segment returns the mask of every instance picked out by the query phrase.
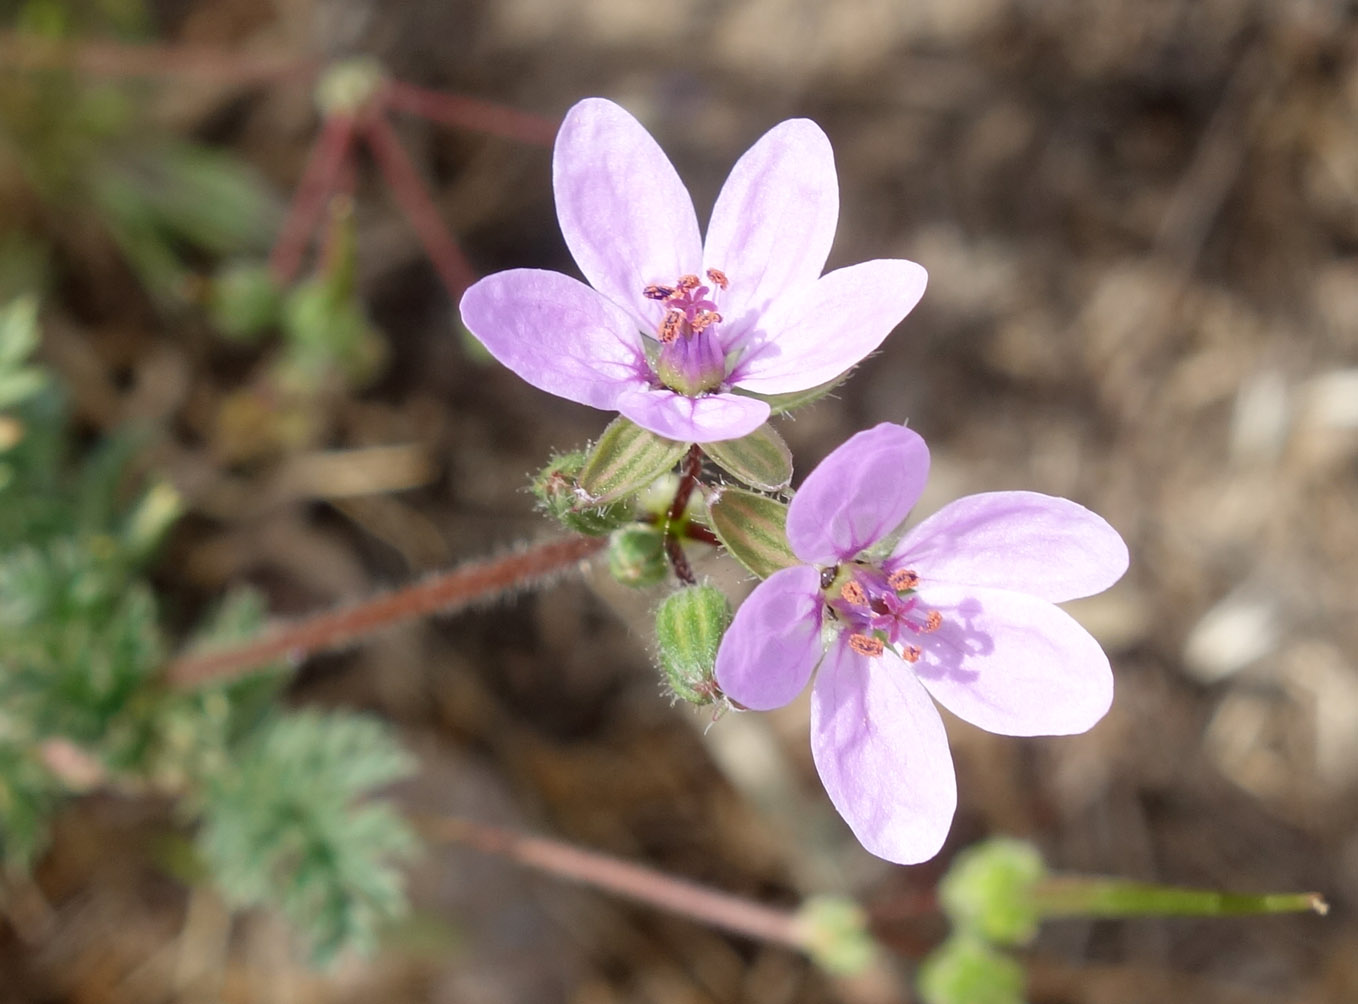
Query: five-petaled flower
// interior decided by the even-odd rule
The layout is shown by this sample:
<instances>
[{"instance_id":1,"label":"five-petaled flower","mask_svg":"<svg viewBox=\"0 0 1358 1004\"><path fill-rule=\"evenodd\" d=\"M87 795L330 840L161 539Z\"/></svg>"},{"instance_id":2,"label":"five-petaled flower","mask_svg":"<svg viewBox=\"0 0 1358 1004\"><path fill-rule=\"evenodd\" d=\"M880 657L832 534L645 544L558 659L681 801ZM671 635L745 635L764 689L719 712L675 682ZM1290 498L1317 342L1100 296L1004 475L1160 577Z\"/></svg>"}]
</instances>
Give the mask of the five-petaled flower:
<instances>
[{"instance_id":1,"label":"five-petaled flower","mask_svg":"<svg viewBox=\"0 0 1358 1004\"><path fill-rule=\"evenodd\" d=\"M922 297L927 273L914 262L881 258L821 274L833 240L838 214L838 186L830 144L824 133L808 119L786 120L771 130L738 160L717 199L704 242L689 193L660 147L634 118L614 103L594 97L569 110L555 144L553 170L556 207L565 242L590 286L552 270L518 269L494 274L471 286L460 303L465 325L499 361L538 388L596 408L614 410L660 436L688 442L712 442L741 437L757 429L770 415L769 404L755 396L801 392L834 380L874 350Z\"/></svg>"},{"instance_id":2,"label":"five-petaled flower","mask_svg":"<svg viewBox=\"0 0 1358 1004\"><path fill-rule=\"evenodd\" d=\"M1028 492L999 492L962 497L921 522L890 548L887 543L914 505L926 481L930 458L922 438L902 425L884 424L853 436L809 474L787 510L787 542L804 564L775 572L740 606L719 650L715 672L723 692L748 709L765 710L787 704L804 688L819 665L811 697L811 741L814 761L830 798L866 849L893 862L914 863L933 857L946 837L956 805L955 777L944 728L931 697L961 718L991 732L1015 736L1075 734L1093 727L1112 703L1113 681L1107 658L1096 641L1055 603L1103 591L1121 577L1129 560L1123 540L1102 518L1069 500Z\"/></svg>"}]
</instances>

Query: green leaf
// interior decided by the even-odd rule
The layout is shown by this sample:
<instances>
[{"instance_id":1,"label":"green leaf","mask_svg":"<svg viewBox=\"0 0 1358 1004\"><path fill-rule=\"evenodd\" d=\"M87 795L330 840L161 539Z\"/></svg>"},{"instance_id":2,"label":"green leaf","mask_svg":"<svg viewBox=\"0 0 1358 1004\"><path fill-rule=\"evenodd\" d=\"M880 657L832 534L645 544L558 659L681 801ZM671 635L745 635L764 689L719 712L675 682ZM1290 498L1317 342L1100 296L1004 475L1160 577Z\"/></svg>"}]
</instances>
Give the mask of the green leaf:
<instances>
[{"instance_id":1,"label":"green leaf","mask_svg":"<svg viewBox=\"0 0 1358 1004\"><path fill-rule=\"evenodd\" d=\"M589 453L578 477L579 486L589 497L589 505L599 506L634 494L674 467L689 448L689 444L663 438L641 428L621 415L609 425Z\"/></svg>"},{"instance_id":2,"label":"green leaf","mask_svg":"<svg viewBox=\"0 0 1358 1004\"><path fill-rule=\"evenodd\" d=\"M726 548L743 566L762 579L781 569L803 564L791 550L786 537L786 505L776 499L740 489L728 488L714 493L707 506L708 519L713 530Z\"/></svg>"},{"instance_id":3,"label":"green leaf","mask_svg":"<svg viewBox=\"0 0 1358 1004\"><path fill-rule=\"evenodd\" d=\"M208 794L198 843L203 857L228 900L240 906L266 905L280 910L307 939L317 962L328 962L344 949L372 950L381 924L404 915L407 907L398 864L414 850L415 840L405 823L389 806L364 799L375 789L409 773L413 765L384 726L374 719L354 714L301 712L268 722L239 753L235 770L222 772Z\"/></svg>"},{"instance_id":4,"label":"green leaf","mask_svg":"<svg viewBox=\"0 0 1358 1004\"><path fill-rule=\"evenodd\" d=\"M24 361L38 347L39 333L37 322L37 299L30 295L25 295L0 308L0 368L11 367Z\"/></svg>"},{"instance_id":5,"label":"green leaf","mask_svg":"<svg viewBox=\"0 0 1358 1004\"><path fill-rule=\"evenodd\" d=\"M782 438L767 422L754 432L739 439L700 444L704 453L724 470L744 483L752 487L768 491L779 491L788 486L791 480L793 469L791 452Z\"/></svg>"}]
</instances>

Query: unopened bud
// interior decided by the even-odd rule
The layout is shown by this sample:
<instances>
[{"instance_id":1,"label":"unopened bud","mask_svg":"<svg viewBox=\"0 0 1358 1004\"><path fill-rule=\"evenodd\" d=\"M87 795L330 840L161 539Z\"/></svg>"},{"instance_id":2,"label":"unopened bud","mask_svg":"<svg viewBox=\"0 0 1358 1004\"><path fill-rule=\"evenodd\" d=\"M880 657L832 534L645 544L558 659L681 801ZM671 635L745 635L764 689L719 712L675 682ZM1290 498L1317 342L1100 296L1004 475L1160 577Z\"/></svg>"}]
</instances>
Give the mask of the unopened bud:
<instances>
[{"instance_id":1,"label":"unopened bud","mask_svg":"<svg viewBox=\"0 0 1358 1004\"><path fill-rule=\"evenodd\" d=\"M713 673L718 648L732 617L729 603L721 590L709 585L698 585L685 588L671 595L661 604L656 616L656 633L659 661L668 686L677 698L698 705L711 704L720 694Z\"/></svg>"},{"instance_id":2,"label":"unopened bud","mask_svg":"<svg viewBox=\"0 0 1358 1004\"><path fill-rule=\"evenodd\" d=\"M602 506L594 506L584 503L582 494L577 487L577 478L586 457L582 450L555 456L533 479L531 490L545 510L569 529L588 536L602 536L631 521L633 517L631 506L626 502L618 502Z\"/></svg>"},{"instance_id":3,"label":"unopened bud","mask_svg":"<svg viewBox=\"0 0 1358 1004\"><path fill-rule=\"evenodd\" d=\"M851 976L865 972L873 962L878 948L868 928L867 915L857 903L842 897L830 896L816 896L805 901L798 912L798 921L806 951L821 968L834 975Z\"/></svg>"},{"instance_id":4,"label":"unopened bud","mask_svg":"<svg viewBox=\"0 0 1358 1004\"><path fill-rule=\"evenodd\" d=\"M616 580L625 585L638 588L654 585L664 581L669 568L664 549L664 536L657 528L641 525L633 525L615 530L611 536L608 551L608 564L610 573Z\"/></svg>"},{"instance_id":5,"label":"unopened bud","mask_svg":"<svg viewBox=\"0 0 1358 1004\"><path fill-rule=\"evenodd\" d=\"M925 1004L1022 1004L1024 996L1024 973L1019 961L992 947L979 937L960 933L952 936L922 962L918 972L918 992Z\"/></svg>"},{"instance_id":6,"label":"unopened bud","mask_svg":"<svg viewBox=\"0 0 1358 1004\"><path fill-rule=\"evenodd\" d=\"M995 944L1026 944L1036 935L1040 920L1040 907L1033 894L1035 886L1047 873L1039 851L1027 841L1004 838L994 838L972 846L958 855L939 885L940 904L958 930L971 932Z\"/></svg>"}]
</instances>

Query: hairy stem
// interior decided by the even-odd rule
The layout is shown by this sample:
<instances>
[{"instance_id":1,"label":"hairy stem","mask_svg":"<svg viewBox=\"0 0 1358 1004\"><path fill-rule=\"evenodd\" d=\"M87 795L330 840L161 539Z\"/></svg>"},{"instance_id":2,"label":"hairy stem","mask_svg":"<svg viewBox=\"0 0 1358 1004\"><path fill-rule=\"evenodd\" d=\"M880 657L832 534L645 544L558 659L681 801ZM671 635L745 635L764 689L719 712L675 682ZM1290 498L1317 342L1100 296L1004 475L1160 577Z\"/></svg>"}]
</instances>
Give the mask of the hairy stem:
<instances>
[{"instance_id":1,"label":"hairy stem","mask_svg":"<svg viewBox=\"0 0 1358 1004\"><path fill-rule=\"evenodd\" d=\"M395 80L387 80L382 99L388 107L407 112L428 120L459 128L466 128L530 144L551 147L559 124L548 118L461 96L442 93Z\"/></svg>"},{"instance_id":2,"label":"hairy stem","mask_svg":"<svg viewBox=\"0 0 1358 1004\"><path fill-rule=\"evenodd\" d=\"M530 836L486 824L453 817L443 817L420 825L428 839L459 843L559 877L578 882L747 937L806 951L806 936L795 912L766 906L648 868L546 838Z\"/></svg>"},{"instance_id":3,"label":"hairy stem","mask_svg":"<svg viewBox=\"0 0 1358 1004\"><path fill-rule=\"evenodd\" d=\"M414 165L410 160L390 124L379 110L366 117L363 123L363 135L398 203L414 228L450 297L456 304L465 291L476 279L476 274L442 221L439 211Z\"/></svg>"},{"instance_id":4,"label":"hairy stem","mask_svg":"<svg viewBox=\"0 0 1358 1004\"><path fill-rule=\"evenodd\" d=\"M0 66L25 70L64 69L101 77L198 79L229 85L243 85L312 74L317 70L317 62L290 55L251 55L227 49L185 45L126 44L101 41L54 40L23 32L3 31L0 35Z\"/></svg>"},{"instance_id":5,"label":"hairy stem","mask_svg":"<svg viewBox=\"0 0 1358 1004\"><path fill-rule=\"evenodd\" d=\"M189 688L243 674L252 669L285 659L296 661L308 655L338 647L370 633L433 613L450 613L527 586L540 585L596 553L605 545L606 538L570 537L552 541L498 558L472 562L397 590L329 612L277 626L260 637L235 646L185 654L167 665L164 676L172 687Z\"/></svg>"}]
</instances>

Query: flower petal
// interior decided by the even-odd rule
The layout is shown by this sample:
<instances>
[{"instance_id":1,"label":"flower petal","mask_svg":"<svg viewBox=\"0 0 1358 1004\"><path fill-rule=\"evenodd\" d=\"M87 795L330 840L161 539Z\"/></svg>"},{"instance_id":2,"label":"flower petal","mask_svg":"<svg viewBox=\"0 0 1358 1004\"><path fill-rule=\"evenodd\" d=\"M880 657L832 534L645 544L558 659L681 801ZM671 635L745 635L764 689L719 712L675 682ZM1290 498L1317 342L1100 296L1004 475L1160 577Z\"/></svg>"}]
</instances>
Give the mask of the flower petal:
<instances>
[{"instance_id":1,"label":"flower petal","mask_svg":"<svg viewBox=\"0 0 1358 1004\"><path fill-rule=\"evenodd\" d=\"M653 329L662 314L658 306L641 295L647 284L674 282L680 275L698 270L701 262L701 239L691 197L666 155L642 125L621 107L599 97L578 102L567 114L556 139L553 162L553 182L559 223L566 243L586 279L600 292L630 312L643 329Z\"/></svg>"},{"instance_id":2,"label":"flower petal","mask_svg":"<svg viewBox=\"0 0 1358 1004\"><path fill-rule=\"evenodd\" d=\"M738 609L719 647L715 668L716 681L727 696L752 710L767 710L788 704L804 689L823 652L820 639L822 602L819 591L819 573L808 565L779 570L758 586Z\"/></svg>"},{"instance_id":3,"label":"flower petal","mask_svg":"<svg viewBox=\"0 0 1358 1004\"><path fill-rule=\"evenodd\" d=\"M614 408L638 425L663 437L686 442L713 442L743 437L754 431L768 419L771 410L767 404L756 399L732 394L715 394L693 398L662 387L657 389L648 386L631 388L617 398Z\"/></svg>"},{"instance_id":4,"label":"flower petal","mask_svg":"<svg viewBox=\"0 0 1358 1004\"><path fill-rule=\"evenodd\" d=\"M796 287L813 283L820 275L833 242L838 214L838 186L831 146L824 132L810 120L796 119L781 122L756 142L736 163L716 200L705 241L703 264L723 270L730 279L730 288L719 293L718 302L724 321L720 332L727 351L737 347L769 304Z\"/></svg>"},{"instance_id":5,"label":"flower petal","mask_svg":"<svg viewBox=\"0 0 1358 1004\"><path fill-rule=\"evenodd\" d=\"M616 305L574 278L546 270L518 269L493 274L475 283L463 296L460 306L463 323L497 360L537 388L595 408L612 409L618 396L629 387L645 386L650 375L633 321Z\"/></svg>"},{"instance_id":6,"label":"flower petal","mask_svg":"<svg viewBox=\"0 0 1358 1004\"><path fill-rule=\"evenodd\" d=\"M1053 603L1099 593L1117 581L1128 568L1128 551L1119 534L1101 517L1071 500L1030 492L1015 491L971 495L949 504L911 530L897 547L886 568L910 567L927 581L998 588L1025 592Z\"/></svg>"},{"instance_id":7,"label":"flower petal","mask_svg":"<svg viewBox=\"0 0 1358 1004\"><path fill-rule=\"evenodd\" d=\"M834 450L808 475L788 507L787 536L794 553L809 563L825 565L853 558L901 524L917 500L927 480L930 454L921 436L905 426L886 423L858 433Z\"/></svg>"},{"instance_id":8,"label":"flower petal","mask_svg":"<svg viewBox=\"0 0 1358 1004\"><path fill-rule=\"evenodd\" d=\"M998 589L927 584L922 584L918 594L921 605L942 613L942 625L933 633L920 636L921 659L913 665L916 674L935 699L959 717L989 732L1018 736L1075 734L1089 730L1107 712L1113 697L1113 679L1108 659L1096 640L1064 610L1030 595Z\"/></svg>"},{"instance_id":9,"label":"flower petal","mask_svg":"<svg viewBox=\"0 0 1358 1004\"><path fill-rule=\"evenodd\" d=\"M945 841L956 807L955 775L943 723L930 698L904 663L890 655L870 659L851 651L841 638L827 653L814 685L811 712L811 744L816 766L830 799L868 852L904 865L933 858Z\"/></svg>"},{"instance_id":10,"label":"flower petal","mask_svg":"<svg viewBox=\"0 0 1358 1004\"><path fill-rule=\"evenodd\" d=\"M729 378L733 384L757 394L789 393L814 387L841 375L873 351L922 298L928 277L922 266L906 260L877 259L829 272L812 284L785 294L769 306L755 330L747 336L748 348Z\"/></svg>"}]
</instances>

